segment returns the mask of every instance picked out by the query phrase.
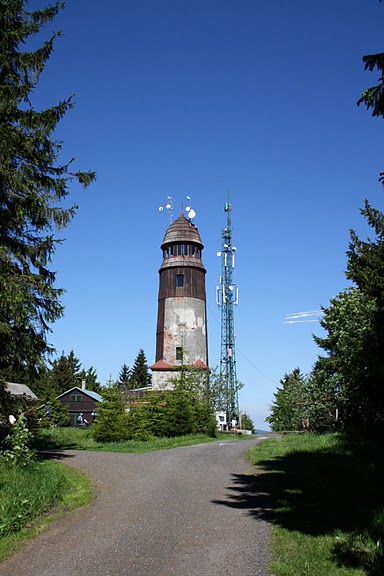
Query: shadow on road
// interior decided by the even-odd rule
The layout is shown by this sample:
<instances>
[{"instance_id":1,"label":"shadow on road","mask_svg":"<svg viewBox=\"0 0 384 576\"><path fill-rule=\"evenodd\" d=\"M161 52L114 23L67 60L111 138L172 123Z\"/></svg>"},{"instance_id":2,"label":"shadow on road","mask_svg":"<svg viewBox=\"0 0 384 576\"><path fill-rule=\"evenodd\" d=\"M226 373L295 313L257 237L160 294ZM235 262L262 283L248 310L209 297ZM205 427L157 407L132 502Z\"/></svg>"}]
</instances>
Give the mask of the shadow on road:
<instances>
[{"instance_id":1,"label":"shadow on road","mask_svg":"<svg viewBox=\"0 0 384 576\"><path fill-rule=\"evenodd\" d=\"M74 456L70 454L66 454L63 449L56 449L54 450L48 450L38 451L37 455L39 460L63 460L71 458Z\"/></svg>"},{"instance_id":2,"label":"shadow on road","mask_svg":"<svg viewBox=\"0 0 384 576\"><path fill-rule=\"evenodd\" d=\"M342 440L336 448L314 452L291 452L282 457L277 457L262 461L258 466L255 474L244 475L232 474L232 484L227 487L227 497L223 500L212 500L215 504L242 509L257 520L261 519L289 530L315 535L335 534L339 529L353 537L365 532L374 542L383 540L384 526L374 520L376 511L384 508L383 474L384 468L384 460L377 448L362 442L344 444ZM334 553L337 562L345 566L364 566L366 562L364 555L354 553L352 547L335 547Z\"/></svg>"}]
</instances>

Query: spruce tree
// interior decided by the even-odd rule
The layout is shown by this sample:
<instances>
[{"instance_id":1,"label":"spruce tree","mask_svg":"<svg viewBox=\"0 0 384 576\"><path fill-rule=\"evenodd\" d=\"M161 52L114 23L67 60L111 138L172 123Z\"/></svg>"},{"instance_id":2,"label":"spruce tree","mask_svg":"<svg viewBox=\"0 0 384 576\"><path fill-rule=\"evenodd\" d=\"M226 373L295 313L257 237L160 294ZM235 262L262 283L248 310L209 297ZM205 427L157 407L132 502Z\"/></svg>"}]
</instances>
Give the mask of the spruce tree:
<instances>
[{"instance_id":1,"label":"spruce tree","mask_svg":"<svg viewBox=\"0 0 384 576\"><path fill-rule=\"evenodd\" d=\"M85 374L86 388L87 390L97 392L95 393L101 394L102 390L102 387L98 380L97 374L95 368L91 366Z\"/></svg>"},{"instance_id":2,"label":"spruce tree","mask_svg":"<svg viewBox=\"0 0 384 576\"><path fill-rule=\"evenodd\" d=\"M95 179L94 172L72 171L72 160L59 162L62 143L52 137L57 124L73 105L72 96L44 110L36 110L31 101L34 90L53 50L54 43L60 32L54 33L35 51L24 50L31 38L41 33L44 26L52 21L65 4L60 2L33 12L27 11L27 0L0 0L0 252L0 378L7 378L10 371L23 370L36 373L49 346L46 342L50 324L64 315L60 299L62 289L55 287L55 273L49 267L60 239L55 236L56 231L65 227L74 216L77 206L60 205L69 193L70 183L74 180L86 187Z\"/></svg>"},{"instance_id":3,"label":"spruce tree","mask_svg":"<svg viewBox=\"0 0 384 576\"><path fill-rule=\"evenodd\" d=\"M129 384L131 375L131 372L128 365L124 363L122 366L118 376L118 382L119 386L126 388L129 388Z\"/></svg>"},{"instance_id":4,"label":"spruce tree","mask_svg":"<svg viewBox=\"0 0 384 576\"><path fill-rule=\"evenodd\" d=\"M55 391L57 395L61 394L66 391L76 386L79 386L81 382L81 365L79 359L75 356L72 350L67 357L63 351L60 357L51 362L52 368L50 372L49 379L51 384L50 388Z\"/></svg>"},{"instance_id":5,"label":"spruce tree","mask_svg":"<svg viewBox=\"0 0 384 576\"><path fill-rule=\"evenodd\" d=\"M132 368L131 373L130 383L132 389L147 387L151 385L151 376L148 370L149 370L146 357L143 349L140 349L137 355Z\"/></svg>"}]
</instances>

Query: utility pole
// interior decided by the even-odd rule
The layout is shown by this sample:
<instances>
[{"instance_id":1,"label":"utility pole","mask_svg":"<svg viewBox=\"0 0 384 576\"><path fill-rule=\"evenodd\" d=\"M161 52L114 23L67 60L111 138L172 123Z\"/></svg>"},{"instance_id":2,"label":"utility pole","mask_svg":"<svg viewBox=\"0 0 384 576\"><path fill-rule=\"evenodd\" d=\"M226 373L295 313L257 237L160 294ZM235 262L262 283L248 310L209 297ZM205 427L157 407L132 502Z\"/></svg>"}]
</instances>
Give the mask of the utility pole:
<instances>
[{"instance_id":1,"label":"utility pole","mask_svg":"<svg viewBox=\"0 0 384 576\"><path fill-rule=\"evenodd\" d=\"M220 380L224 387L225 393L225 398L224 400L228 426L231 426L232 419L238 421L240 416L239 412L237 379L236 370L235 340L234 325L234 306L238 304L238 288L233 281L233 273L235 265L235 255L236 249L232 244L232 234L231 213L232 209L228 190L228 202L224 205L224 210L227 214L227 226L222 231L222 244L221 251L217 254L221 259L221 271L220 284L216 290L216 298L217 304L221 310L221 344L220 367Z\"/></svg>"}]
</instances>

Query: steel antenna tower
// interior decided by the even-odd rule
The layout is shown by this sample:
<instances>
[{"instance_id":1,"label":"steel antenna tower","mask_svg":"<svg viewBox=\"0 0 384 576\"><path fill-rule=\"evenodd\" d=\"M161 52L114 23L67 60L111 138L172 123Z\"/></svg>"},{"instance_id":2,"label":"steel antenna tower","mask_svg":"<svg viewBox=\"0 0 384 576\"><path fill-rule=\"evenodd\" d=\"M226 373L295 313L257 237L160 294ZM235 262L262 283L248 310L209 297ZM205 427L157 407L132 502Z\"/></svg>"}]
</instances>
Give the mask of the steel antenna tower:
<instances>
[{"instance_id":1,"label":"steel antenna tower","mask_svg":"<svg viewBox=\"0 0 384 576\"><path fill-rule=\"evenodd\" d=\"M231 425L232 420L238 421L239 417L238 391L236 371L235 339L234 328L234 306L238 304L238 288L233 281L233 272L235 264L235 256L236 248L232 246L232 236L231 213L232 209L228 191L228 202L224 205L224 210L227 214L227 225L222 232L222 246L221 251L217 254L221 259L221 271L220 284L216 290L216 300L218 305L221 310L221 345L220 368L220 379L224 386L225 392L225 407L227 418L227 424Z\"/></svg>"}]
</instances>

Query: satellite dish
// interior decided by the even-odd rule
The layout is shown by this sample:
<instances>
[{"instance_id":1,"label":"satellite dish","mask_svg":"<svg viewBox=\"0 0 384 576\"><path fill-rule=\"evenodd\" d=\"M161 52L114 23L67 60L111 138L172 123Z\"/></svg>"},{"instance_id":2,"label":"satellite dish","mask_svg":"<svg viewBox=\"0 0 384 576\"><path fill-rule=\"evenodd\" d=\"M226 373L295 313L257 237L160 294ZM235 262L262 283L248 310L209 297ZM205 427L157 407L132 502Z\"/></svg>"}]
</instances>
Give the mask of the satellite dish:
<instances>
[{"instance_id":1,"label":"satellite dish","mask_svg":"<svg viewBox=\"0 0 384 576\"><path fill-rule=\"evenodd\" d=\"M217 252L217 256L220 257L221 256L221 252L219 252L221 251Z\"/></svg>"},{"instance_id":2,"label":"satellite dish","mask_svg":"<svg viewBox=\"0 0 384 576\"><path fill-rule=\"evenodd\" d=\"M233 290L233 286L231 284L228 288L230 288L228 289L232 291Z\"/></svg>"},{"instance_id":3,"label":"satellite dish","mask_svg":"<svg viewBox=\"0 0 384 576\"><path fill-rule=\"evenodd\" d=\"M170 209L172 206L169 202L166 206L167 209Z\"/></svg>"},{"instance_id":4,"label":"satellite dish","mask_svg":"<svg viewBox=\"0 0 384 576\"><path fill-rule=\"evenodd\" d=\"M187 214L191 209L191 207L189 206L187 206L185 210L186 210Z\"/></svg>"},{"instance_id":5,"label":"satellite dish","mask_svg":"<svg viewBox=\"0 0 384 576\"><path fill-rule=\"evenodd\" d=\"M159 208L159 211L163 211L163 207L161 205Z\"/></svg>"},{"instance_id":6,"label":"satellite dish","mask_svg":"<svg viewBox=\"0 0 384 576\"><path fill-rule=\"evenodd\" d=\"M188 217L191 219L193 219L196 215L195 211L192 209L191 209L188 214Z\"/></svg>"}]
</instances>

